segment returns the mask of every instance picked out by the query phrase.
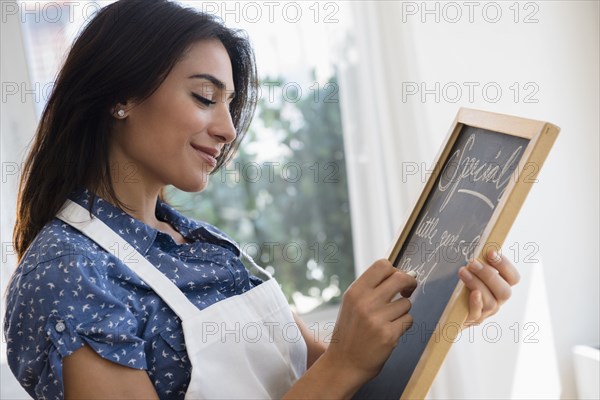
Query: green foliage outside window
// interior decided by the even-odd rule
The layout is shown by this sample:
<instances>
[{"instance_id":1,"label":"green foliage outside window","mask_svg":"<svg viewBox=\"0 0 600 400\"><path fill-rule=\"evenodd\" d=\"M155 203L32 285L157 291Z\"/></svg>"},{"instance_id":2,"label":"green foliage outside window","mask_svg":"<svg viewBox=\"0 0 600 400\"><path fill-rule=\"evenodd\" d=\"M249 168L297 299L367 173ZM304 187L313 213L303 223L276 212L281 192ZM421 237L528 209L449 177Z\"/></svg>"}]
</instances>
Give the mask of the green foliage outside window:
<instances>
[{"instance_id":1,"label":"green foliage outside window","mask_svg":"<svg viewBox=\"0 0 600 400\"><path fill-rule=\"evenodd\" d=\"M349 203L337 82L334 76L326 85L317 85L299 96L289 84L285 99L269 98L266 92L261 95L252 125L234 160L213 175L207 188L199 193L187 193L172 189L168 195L169 201L190 217L209 222L230 235L263 267L271 267L291 304L310 298L313 307L321 304L339 302L341 294L354 279L353 251ZM263 79L272 86L285 86L284 79ZM266 148L276 150L265 156Z\"/></svg>"}]
</instances>

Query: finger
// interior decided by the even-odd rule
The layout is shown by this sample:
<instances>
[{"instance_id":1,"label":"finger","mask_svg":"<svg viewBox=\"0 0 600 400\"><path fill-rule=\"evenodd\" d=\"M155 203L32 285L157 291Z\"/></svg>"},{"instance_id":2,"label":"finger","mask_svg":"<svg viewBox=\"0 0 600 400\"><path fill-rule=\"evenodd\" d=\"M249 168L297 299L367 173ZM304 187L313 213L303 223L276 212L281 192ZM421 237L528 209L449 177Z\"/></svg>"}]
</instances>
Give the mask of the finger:
<instances>
[{"instance_id":1,"label":"finger","mask_svg":"<svg viewBox=\"0 0 600 400\"><path fill-rule=\"evenodd\" d=\"M394 296L398 293L400 293L405 297L409 297L417 286L417 282L415 278L401 271L397 270L392 274L379 284L375 290L376 295L382 298L386 303L391 301Z\"/></svg>"},{"instance_id":2,"label":"finger","mask_svg":"<svg viewBox=\"0 0 600 400\"><path fill-rule=\"evenodd\" d=\"M466 319L465 324L467 326L478 324L482 317L483 305L482 295L480 291L475 290L470 292L469 299L469 313Z\"/></svg>"},{"instance_id":3,"label":"finger","mask_svg":"<svg viewBox=\"0 0 600 400\"><path fill-rule=\"evenodd\" d=\"M372 264L355 282L361 284L359 285L364 285L370 288L375 288L383 281L391 275L398 271L391 263L390 261L385 259L381 259Z\"/></svg>"},{"instance_id":4,"label":"finger","mask_svg":"<svg viewBox=\"0 0 600 400\"><path fill-rule=\"evenodd\" d=\"M510 261L507 257L503 255L499 255L495 250L489 250L487 253L487 259L490 265L496 269L500 274L505 281L511 286L516 285L520 280L520 275L518 271L514 265Z\"/></svg>"},{"instance_id":5,"label":"finger","mask_svg":"<svg viewBox=\"0 0 600 400\"><path fill-rule=\"evenodd\" d=\"M482 301L483 305L482 309L482 313L484 316L488 316L494 313L498 306L498 302L488 288L477 276L470 272L469 268L463 267L459 271L459 275L461 279L465 284L466 287L472 291L477 291L481 292Z\"/></svg>"},{"instance_id":6,"label":"finger","mask_svg":"<svg viewBox=\"0 0 600 400\"><path fill-rule=\"evenodd\" d=\"M406 298L409 298L412 294L418 285L418 281L417 277L418 275L416 271L400 271L403 273L414 279L414 284L412 284L408 286L401 291L401 295Z\"/></svg>"},{"instance_id":7,"label":"finger","mask_svg":"<svg viewBox=\"0 0 600 400\"><path fill-rule=\"evenodd\" d=\"M382 307L381 314L385 321L394 321L399 318L405 315L411 310L412 304L410 300L406 298L401 298L392 302L387 304Z\"/></svg>"},{"instance_id":8,"label":"finger","mask_svg":"<svg viewBox=\"0 0 600 400\"><path fill-rule=\"evenodd\" d=\"M489 290L498 302L503 303L511 297L511 288L507 281L500 276L497 270L486 263L484 263L477 259L476 259L468 264L469 271L478 277ZM484 295L487 293L483 292L481 293Z\"/></svg>"},{"instance_id":9,"label":"finger","mask_svg":"<svg viewBox=\"0 0 600 400\"><path fill-rule=\"evenodd\" d=\"M397 342L400 337L413 325L413 318L410 314L406 314L391 323L393 328L397 335L396 342Z\"/></svg>"}]
</instances>

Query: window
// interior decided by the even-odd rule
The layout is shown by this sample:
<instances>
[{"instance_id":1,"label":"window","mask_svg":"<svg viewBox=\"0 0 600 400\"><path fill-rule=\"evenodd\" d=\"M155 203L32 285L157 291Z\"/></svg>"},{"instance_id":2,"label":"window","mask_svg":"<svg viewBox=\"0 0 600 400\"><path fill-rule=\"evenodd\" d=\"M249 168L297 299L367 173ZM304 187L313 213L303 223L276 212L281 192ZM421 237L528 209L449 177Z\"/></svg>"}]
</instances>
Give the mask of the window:
<instances>
[{"instance_id":1,"label":"window","mask_svg":"<svg viewBox=\"0 0 600 400\"><path fill-rule=\"evenodd\" d=\"M261 82L258 108L249 132L234 160L213 175L208 188L200 193L185 193L172 187L168 188L168 200L185 214L217 226L238 241L243 249L259 263L275 274L291 304L298 312L305 313L325 304L338 302L341 294L354 279L353 247L337 77L335 65L335 48L344 41L343 7L336 3L272 2L187 2L186 6L196 7L221 17L228 26L246 30L255 48ZM52 88L52 82L69 45L81 27L101 7L109 2L34 2L22 4L21 9L31 73L39 115Z\"/></svg>"}]
</instances>

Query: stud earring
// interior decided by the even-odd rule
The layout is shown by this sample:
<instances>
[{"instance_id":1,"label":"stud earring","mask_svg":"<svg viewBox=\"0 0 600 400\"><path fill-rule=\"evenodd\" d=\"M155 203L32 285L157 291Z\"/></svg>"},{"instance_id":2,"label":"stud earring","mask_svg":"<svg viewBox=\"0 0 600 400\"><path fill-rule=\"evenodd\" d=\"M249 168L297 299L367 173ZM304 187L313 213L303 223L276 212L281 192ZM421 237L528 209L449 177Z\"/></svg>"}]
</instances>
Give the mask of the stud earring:
<instances>
[{"instance_id":1,"label":"stud earring","mask_svg":"<svg viewBox=\"0 0 600 400\"><path fill-rule=\"evenodd\" d=\"M117 112L118 117L123 118L125 115L125 111L123 109L119 109Z\"/></svg>"}]
</instances>

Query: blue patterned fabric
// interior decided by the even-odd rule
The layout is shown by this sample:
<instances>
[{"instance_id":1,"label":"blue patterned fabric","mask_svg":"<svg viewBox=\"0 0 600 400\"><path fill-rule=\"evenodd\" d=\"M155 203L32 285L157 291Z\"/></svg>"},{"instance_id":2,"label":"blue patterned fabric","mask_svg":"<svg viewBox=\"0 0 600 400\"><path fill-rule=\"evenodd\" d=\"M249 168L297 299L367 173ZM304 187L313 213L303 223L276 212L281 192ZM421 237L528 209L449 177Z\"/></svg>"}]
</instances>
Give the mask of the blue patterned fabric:
<instances>
[{"instance_id":1,"label":"blue patterned fabric","mask_svg":"<svg viewBox=\"0 0 600 400\"><path fill-rule=\"evenodd\" d=\"M106 252L94 242L56 217L43 228L27 251L18 267L8 290L4 330L6 335L8 363L23 387L36 399L63 399L62 359L86 344L104 358L127 367L147 370L161 399L180 399L184 397L190 378L191 365L187 357L181 322L171 309L112 252ZM92 213L118 233L177 285L192 303L201 309L233 295L240 294L261 283L260 279L249 273L240 260L238 247L220 231L208 224L187 218L162 201L157 202L156 217L168 222L191 243L177 244L171 236L154 229L125 213L101 198L95 197ZM69 198L88 209L91 196L87 190L78 190ZM126 262L128 254L117 254Z\"/></svg>"}]
</instances>

